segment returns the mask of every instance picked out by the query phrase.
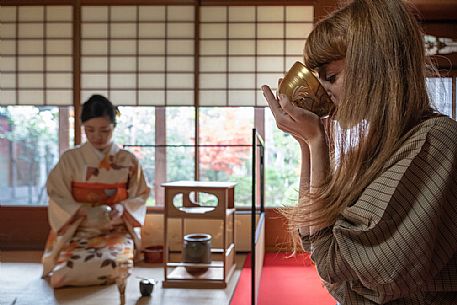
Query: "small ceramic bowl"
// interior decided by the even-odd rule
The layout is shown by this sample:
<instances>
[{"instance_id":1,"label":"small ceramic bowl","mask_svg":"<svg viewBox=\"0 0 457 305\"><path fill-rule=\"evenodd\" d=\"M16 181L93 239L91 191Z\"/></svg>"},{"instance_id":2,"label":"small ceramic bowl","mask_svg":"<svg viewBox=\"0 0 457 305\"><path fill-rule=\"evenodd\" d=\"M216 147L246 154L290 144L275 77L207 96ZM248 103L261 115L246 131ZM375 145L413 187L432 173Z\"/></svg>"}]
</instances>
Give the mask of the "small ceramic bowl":
<instances>
[{"instance_id":1,"label":"small ceramic bowl","mask_svg":"<svg viewBox=\"0 0 457 305\"><path fill-rule=\"evenodd\" d=\"M162 263L163 261L163 246L159 245L155 246L153 246L147 247L143 249L144 258L144 262L147 263Z\"/></svg>"},{"instance_id":2,"label":"small ceramic bowl","mask_svg":"<svg viewBox=\"0 0 457 305\"><path fill-rule=\"evenodd\" d=\"M314 74L310 71L301 63L297 61L294 64L286 74L279 86L278 90L280 94L285 94L293 104L310 111L316 114L320 117L324 117L329 115L334 112L335 106L331 100L326 91Z\"/></svg>"},{"instance_id":3,"label":"small ceramic bowl","mask_svg":"<svg viewBox=\"0 0 457 305\"><path fill-rule=\"evenodd\" d=\"M144 296L149 296L152 294L154 287L158 282L156 280L150 279L141 279L139 283L139 287L141 295Z\"/></svg>"}]
</instances>

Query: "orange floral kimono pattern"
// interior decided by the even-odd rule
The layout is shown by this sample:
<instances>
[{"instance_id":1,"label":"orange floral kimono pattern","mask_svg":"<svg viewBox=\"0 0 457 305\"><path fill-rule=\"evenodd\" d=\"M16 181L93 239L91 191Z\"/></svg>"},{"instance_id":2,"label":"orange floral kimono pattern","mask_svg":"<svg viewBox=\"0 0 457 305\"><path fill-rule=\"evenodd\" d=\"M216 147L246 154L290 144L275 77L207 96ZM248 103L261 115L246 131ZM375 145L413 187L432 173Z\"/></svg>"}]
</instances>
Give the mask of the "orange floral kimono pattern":
<instances>
[{"instance_id":1,"label":"orange floral kimono pattern","mask_svg":"<svg viewBox=\"0 0 457 305\"><path fill-rule=\"evenodd\" d=\"M144 222L146 209L145 204L150 191L145 179L143 171L136 157L131 153L113 144L108 151L101 153L88 142L80 147L66 151L48 177L47 187L49 196L48 213L51 230L43 256L43 276L49 277L51 285L56 288L71 285L77 286L114 283L118 275L117 267L119 263L133 260L136 250L141 249L140 229ZM124 208L123 217L116 222L111 221L109 215L110 205L121 203Z\"/></svg>"}]
</instances>

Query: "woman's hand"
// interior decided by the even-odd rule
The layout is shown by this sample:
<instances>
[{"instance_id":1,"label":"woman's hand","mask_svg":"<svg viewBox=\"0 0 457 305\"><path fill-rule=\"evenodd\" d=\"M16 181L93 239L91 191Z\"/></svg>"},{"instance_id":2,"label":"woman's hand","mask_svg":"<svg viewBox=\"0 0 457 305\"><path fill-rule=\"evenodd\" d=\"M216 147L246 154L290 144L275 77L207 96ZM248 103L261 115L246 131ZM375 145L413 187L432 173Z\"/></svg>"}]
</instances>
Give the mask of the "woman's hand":
<instances>
[{"instance_id":1,"label":"woman's hand","mask_svg":"<svg viewBox=\"0 0 457 305\"><path fill-rule=\"evenodd\" d=\"M312 192L315 187L320 187L328 175L330 166L328 144L326 140L325 130L321 119L315 114L307 110L298 107L292 104L286 96L280 94L279 99L274 96L271 90L268 86L262 86L262 90L276 121L277 127L283 131L290 133L299 143L302 153L302 165L300 177L300 196L311 190Z\"/></svg>"},{"instance_id":2,"label":"woman's hand","mask_svg":"<svg viewBox=\"0 0 457 305\"><path fill-rule=\"evenodd\" d=\"M309 145L316 141L321 141L325 136L325 132L319 117L315 114L311 112L293 105L285 95L280 95L279 99L275 97L269 86L264 85L262 88L263 93L275 119L278 128L283 131L289 133L300 142L304 142Z\"/></svg>"},{"instance_id":3,"label":"woman's hand","mask_svg":"<svg viewBox=\"0 0 457 305\"><path fill-rule=\"evenodd\" d=\"M112 221L115 221L121 218L123 218L122 217L124 213L124 207L122 204L118 203L111 205L110 217Z\"/></svg>"}]
</instances>

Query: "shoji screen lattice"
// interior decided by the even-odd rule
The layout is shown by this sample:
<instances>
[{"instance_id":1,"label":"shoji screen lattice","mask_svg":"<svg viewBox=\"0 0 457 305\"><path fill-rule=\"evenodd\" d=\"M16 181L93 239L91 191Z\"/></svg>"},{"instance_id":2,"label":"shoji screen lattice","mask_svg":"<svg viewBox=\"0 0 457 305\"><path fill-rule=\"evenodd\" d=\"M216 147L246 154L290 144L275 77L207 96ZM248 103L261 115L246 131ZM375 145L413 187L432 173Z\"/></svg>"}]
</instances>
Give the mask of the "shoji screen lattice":
<instances>
[{"instance_id":1,"label":"shoji screen lattice","mask_svg":"<svg viewBox=\"0 0 457 305\"><path fill-rule=\"evenodd\" d=\"M116 105L178 105L189 106L194 105L194 92L198 92L198 106L266 106L259 89L263 83L275 87L278 78L297 60L301 60L304 41L312 27L313 6L202 6L197 8L200 12L200 20L195 20L195 6L124 5L120 6L81 6L81 74L76 76L81 78L81 102L94 93L106 94ZM31 6L17 7L9 6L1 9L1 86L0 103L9 105L20 104L46 104L69 105L72 101L72 6ZM199 74L198 88L194 79L197 67ZM199 33L195 33L195 22L199 22Z\"/></svg>"},{"instance_id":2,"label":"shoji screen lattice","mask_svg":"<svg viewBox=\"0 0 457 305\"><path fill-rule=\"evenodd\" d=\"M278 78L297 60L302 61L304 41L312 28L313 16L313 6L202 6L201 11L200 36L200 106L266 106L260 89L260 85L267 84L276 88Z\"/></svg>"},{"instance_id":3,"label":"shoji screen lattice","mask_svg":"<svg viewBox=\"0 0 457 305\"><path fill-rule=\"evenodd\" d=\"M1 26L0 31L0 53L1 57L0 66L0 105L72 105L72 88L73 84L72 65L72 6L6 6L1 8L0 13Z\"/></svg>"},{"instance_id":4,"label":"shoji screen lattice","mask_svg":"<svg viewBox=\"0 0 457 305\"><path fill-rule=\"evenodd\" d=\"M82 6L81 86L82 92L81 97L83 101L94 92L107 95L116 105L194 105L194 6Z\"/></svg>"}]
</instances>

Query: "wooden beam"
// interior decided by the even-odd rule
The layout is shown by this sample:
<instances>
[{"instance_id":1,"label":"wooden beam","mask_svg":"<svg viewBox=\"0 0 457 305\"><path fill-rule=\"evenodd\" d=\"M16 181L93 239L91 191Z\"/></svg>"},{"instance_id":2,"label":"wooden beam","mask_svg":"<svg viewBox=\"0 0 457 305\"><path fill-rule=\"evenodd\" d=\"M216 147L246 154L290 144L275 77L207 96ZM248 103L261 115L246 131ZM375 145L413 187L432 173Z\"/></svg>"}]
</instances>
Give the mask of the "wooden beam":
<instances>
[{"instance_id":1,"label":"wooden beam","mask_svg":"<svg viewBox=\"0 0 457 305\"><path fill-rule=\"evenodd\" d=\"M253 6L258 5L258 6L287 5L313 5L316 0L236 0L204 0L200 1L196 0L81 0L81 5L198 5L205 6L212 5L229 6L227 5L236 6ZM7 6L36 5L72 5L75 0L20 0L22 1L14 0L2 0L2 5Z\"/></svg>"},{"instance_id":2,"label":"wooden beam","mask_svg":"<svg viewBox=\"0 0 457 305\"><path fill-rule=\"evenodd\" d=\"M412 5L417 9L416 15L419 20L424 21L438 21L442 22L447 21L452 21L457 22L457 1L453 0L411 0ZM327 15L339 6L344 1L332 0L314 0L315 12L315 21L319 20Z\"/></svg>"},{"instance_id":3,"label":"wooden beam","mask_svg":"<svg viewBox=\"0 0 457 305\"><path fill-rule=\"evenodd\" d=\"M338 8L338 4L339 5L337 0L315 0L313 4L314 4L314 22L316 22L322 19L337 8Z\"/></svg>"},{"instance_id":4,"label":"wooden beam","mask_svg":"<svg viewBox=\"0 0 457 305\"><path fill-rule=\"evenodd\" d=\"M313 5L315 1L313 0L245 0L247 1L241 0L200 0L202 6L209 5L216 5L239 6L275 6L282 5L286 6L293 5Z\"/></svg>"},{"instance_id":5,"label":"wooden beam","mask_svg":"<svg viewBox=\"0 0 457 305\"><path fill-rule=\"evenodd\" d=\"M453 0L412 0L411 2L415 5L419 12L418 19L425 21L457 21L457 1Z\"/></svg>"},{"instance_id":6,"label":"wooden beam","mask_svg":"<svg viewBox=\"0 0 457 305\"><path fill-rule=\"evenodd\" d=\"M48 219L48 206L0 206L0 251L9 250L43 250L50 230ZM265 246L268 251L285 251L291 249L291 240L289 232L287 230L287 221L275 208L268 208L266 211L265 236ZM152 212L155 214L164 214L163 210ZM164 234L159 232L154 232L154 234ZM149 212L152 209L148 208Z\"/></svg>"},{"instance_id":7,"label":"wooden beam","mask_svg":"<svg viewBox=\"0 0 457 305\"><path fill-rule=\"evenodd\" d=\"M12 249L21 250L41 250L44 248L50 228L47 215L48 206L0 206L0 251Z\"/></svg>"},{"instance_id":8,"label":"wooden beam","mask_svg":"<svg viewBox=\"0 0 457 305\"><path fill-rule=\"evenodd\" d=\"M451 38L455 40L457 40L457 21L453 22L422 22L421 25L425 33L432 35L436 37L445 38Z\"/></svg>"},{"instance_id":9,"label":"wooden beam","mask_svg":"<svg viewBox=\"0 0 457 305\"><path fill-rule=\"evenodd\" d=\"M134 0L136 1L128 0L81 0L81 5L137 5L194 5L196 0Z\"/></svg>"},{"instance_id":10,"label":"wooden beam","mask_svg":"<svg viewBox=\"0 0 457 305\"><path fill-rule=\"evenodd\" d=\"M72 5L74 1L72 0L2 0L1 6L22 6L51 5Z\"/></svg>"}]
</instances>

